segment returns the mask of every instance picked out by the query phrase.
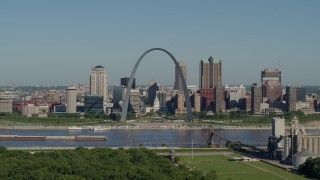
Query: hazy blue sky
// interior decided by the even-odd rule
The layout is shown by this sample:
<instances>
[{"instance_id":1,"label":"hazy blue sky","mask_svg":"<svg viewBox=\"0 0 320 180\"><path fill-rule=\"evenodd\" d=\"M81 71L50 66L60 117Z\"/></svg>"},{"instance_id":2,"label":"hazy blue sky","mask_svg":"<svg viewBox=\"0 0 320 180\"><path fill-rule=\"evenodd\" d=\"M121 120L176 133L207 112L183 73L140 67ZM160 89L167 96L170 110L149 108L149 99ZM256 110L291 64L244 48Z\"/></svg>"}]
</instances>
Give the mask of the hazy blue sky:
<instances>
[{"instance_id":1,"label":"hazy blue sky","mask_svg":"<svg viewBox=\"0 0 320 180\"><path fill-rule=\"evenodd\" d=\"M199 60L210 56L222 58L223 74L223 84L249 84L260 81L260 71L264 68L280 66L282 73L282 84L313 85L320 85L319 75L320 69L320 0L271 0L265 1L255 0L197 1L177 0L145 1L139 0L135 1L61 0L48 1L44 0L32 1L1 0L0 5L0 85L68 85L78 83L88 84L91 68L99 64L106 68L110 84L119 84L120 77L129 76L134 65L141 54L149 48L158 47L167 49L179 60L184 60L187 66L188 84L198 85L199 73ZM160 83L173 85L174 79L174 65L170 58L162 52L151 52L142 62L136 75L138 84L147 84L149 80L154 79Z\"/></svg>"}]
</instances>

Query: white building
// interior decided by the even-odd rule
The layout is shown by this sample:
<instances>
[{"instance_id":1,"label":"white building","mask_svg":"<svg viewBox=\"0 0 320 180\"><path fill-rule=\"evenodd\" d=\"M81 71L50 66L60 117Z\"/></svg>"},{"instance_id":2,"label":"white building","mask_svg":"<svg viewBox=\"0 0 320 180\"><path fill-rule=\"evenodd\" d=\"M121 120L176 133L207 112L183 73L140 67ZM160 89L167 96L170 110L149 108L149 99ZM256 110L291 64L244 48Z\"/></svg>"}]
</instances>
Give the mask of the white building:
<instances>
[{"instance_id":1,"label":"white building","mask_svg":"<svg viewBox=\"0 0 320 180\"><path fill-rule=\"evenodd\" d=\"M14 95L10 92L0 92L0 113L11 113L13 112L13 108L12 106L14 97L16 96Z\"/></svg>"},{"instance_id":2,"label":"white building","mask_svg":"<svg viewBox=\"0 0 320 180\"><path fill-rule=\"evenodd\" d=\"M77 103L76 105L77 101L76 102L77 94L77 88L75 87L70 87L66 89L67 93L66 94L66 100L67 98L66 105L66 112L69 113L76 113L76 109Z\"/></svg>"},{"instance_id":3,"label":"white building","mask_svg":"<svg viewBox=\"0 0 320 180\"><path fill-rule=\"evenodd\" d=\"M108 99L108 78L104 67L102 66L97 66L93 68L91 73L90 76L90 94L95 95L99 95L104 97L104 101L107 101Z\"/></svg>"},{"instance_id":4,"label":"white building","mask_svg":"<svg viewBox=\"0 0 320 180\"><path fill-rule=\"evenodd\" d=\"M155 96L153 108L153 112L155 112L155 113L159 111L160 107L160 102L157 96Z\"/></svg>"},{"instance_id":5,"label":"white building","mask_svg":"<svg viewBox=\"0 0 320 180\"><path fill-rule=\"evenodd\" d=\"M0 113L12 113L13 110L12 105L12 100L10 99L0 99Z\"/></svg>"},{"instance_id":6,"label":"white building","mask_svg":"<svg viewBox=\"0 0 320 180\"><path fill-rule=\"evenodd\" d=\"M36 107L34 104L28 104L24 106L22 106L22 115L24 116L31 117L33 115L37 115L39 113L39 109L37 105Z\"/></svg>"},{"instance_id":7,"label":"white building","mask_svg":"<svg viewBox=\"0 0 320 180\"><path fill-rule=\"evenodd\" d=\"M274 117L272 123L272 136L277 137L277 138L284 137L285 135L285 119L283 118L278 117ZM283 148L284 146L284 140L282 140L278 143L278 147Z\"/></svg>"}]
</instances>

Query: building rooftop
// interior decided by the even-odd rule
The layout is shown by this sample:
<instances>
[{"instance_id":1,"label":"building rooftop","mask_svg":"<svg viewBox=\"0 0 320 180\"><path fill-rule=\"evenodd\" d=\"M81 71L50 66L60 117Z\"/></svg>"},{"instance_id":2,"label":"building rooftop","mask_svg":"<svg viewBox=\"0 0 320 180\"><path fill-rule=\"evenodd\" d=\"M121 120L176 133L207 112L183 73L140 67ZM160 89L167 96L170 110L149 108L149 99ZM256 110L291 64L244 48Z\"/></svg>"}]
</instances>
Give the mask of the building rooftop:
<instances>
[{"instance_id":1,"label":"building rooftop","mask_svg":"<svg viewBox=\"0 0 320 180\"><path fill-rule=\"evenodd\" d=\"M103 66L99 65L98 65L94 68L105 68Z\"/></svg>"},{"instance_id":2,"label":"building rooftop","mask_svg":"<svg viewBox=\"0 0 320 180\"><path fill-rule=\"evenodd\" d=\"M203 58L202 57L201 62L205 63L209 63L209 60L205 58Z\"/></svg>"},{"instance_id":3,"label":"building rooftop","mask_svg":"<svg viewBox=\"0 0 320 180\"><path fill-rule=\"evenodd\" d=\"M73 86L69 87L68 86L67 90L77 90L77 88Z\"/></svg>"},{"instance_id":4,"label":"building rooftop","mask_svg":"<svg viewBox=\"0 0 320 180\"><path fill-rule=\"evenodd\" d=\"M221 59L217 58L213 58L211 55L208 60L209 61L211 61L216 64L217 63L221 63Z\"/></svg>"}]
</instances>

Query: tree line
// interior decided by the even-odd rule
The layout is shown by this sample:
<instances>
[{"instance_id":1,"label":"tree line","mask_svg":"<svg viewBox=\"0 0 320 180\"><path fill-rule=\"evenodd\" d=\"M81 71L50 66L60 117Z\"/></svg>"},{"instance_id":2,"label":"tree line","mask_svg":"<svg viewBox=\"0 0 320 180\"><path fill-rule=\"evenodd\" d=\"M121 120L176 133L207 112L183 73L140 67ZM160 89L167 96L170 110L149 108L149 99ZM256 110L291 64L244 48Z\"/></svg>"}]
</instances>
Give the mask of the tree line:
<instances>
[{"instance_id":1,"label":"tree line","mask_svg":"<svg viewBox=\"0 0 320 180\"><path fill-rule=\"evenodd\" d=\"M206 173L194 170L189 170L185 165L175 165L168 158L161 156L147 149L132 149L126 150L122 149L114 150L106 148L85 149L80 147L74 150L60 150L49 152L40 152L32 153L24 151L9 151L4 148L0 148L0 157L1 161L0 166L0 175L1 179L182 179L196 179L216 179L216 174L213 172Z\"/></svg>"}]
</instances>

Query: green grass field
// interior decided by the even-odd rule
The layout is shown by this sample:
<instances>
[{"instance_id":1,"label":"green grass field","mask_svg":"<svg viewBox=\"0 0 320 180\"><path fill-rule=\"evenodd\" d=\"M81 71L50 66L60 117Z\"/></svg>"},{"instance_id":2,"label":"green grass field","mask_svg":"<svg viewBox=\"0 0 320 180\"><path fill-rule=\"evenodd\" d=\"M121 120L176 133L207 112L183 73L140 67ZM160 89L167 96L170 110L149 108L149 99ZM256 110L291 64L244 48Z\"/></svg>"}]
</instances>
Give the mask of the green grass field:
<instances>
[{"instance_id":1,"label":"green grass field","mask_svg":"<svg viewBox=\"0 0 320 180\"><path fill-rule=\"evenodd\" d=\"M262 162L246 162L232 161L231 157L240 156L242 155L233 154L235 155L227 155L229 156L221 155L204 155L191 157L192 156L180 156L181 162L193 169L196 169L204 171L210 171L212 170L216 172L218 176L218 179L228 179L241 180L239 179L248 180L257 180L255 179L264 180L284 179L293 180L299 180L305 179L304 177L294 174L273 166L266 164Z\"/></svg>"}]
</instances>

